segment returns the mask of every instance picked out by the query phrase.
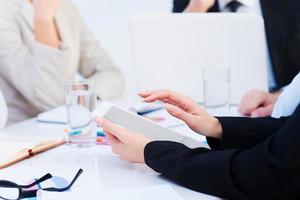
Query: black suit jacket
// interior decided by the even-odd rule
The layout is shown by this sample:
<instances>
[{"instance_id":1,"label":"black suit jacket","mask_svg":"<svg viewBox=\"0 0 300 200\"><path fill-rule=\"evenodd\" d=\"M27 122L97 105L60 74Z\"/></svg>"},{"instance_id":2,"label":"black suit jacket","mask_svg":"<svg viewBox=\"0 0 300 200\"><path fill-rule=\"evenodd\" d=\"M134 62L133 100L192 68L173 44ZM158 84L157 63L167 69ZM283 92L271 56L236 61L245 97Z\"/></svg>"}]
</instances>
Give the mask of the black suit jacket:
<instances>
[{"instance_id":1,"label":"black suit jacket","mask_svg":"<svg viewBox=\"0 0 300 200\"><path fill-rule=\"evenodd\" d=\"M264 19L268 45L272 64L274 72L275 79L277 83L277 89L278 89L290 83L300 70L300 0L260 0ZM173 5L173 12L182 12L187 6L190 0L174 0ZM218 0L214 5L208 12L219 12Z\"/></svg>"},{"instance_id":2,"label":"black suit jacket","mask_svg":"<svg viewBox=\"0 0 300 200\"><path fill-rule=\"evenodd\" d=\"M223 137L221 141L216 139L208 138L209 143L213 149L211 150L203 148L190 149L182 144L178 143L163 141L152 142L147 145L144 152L146 164L158 172L180 184L194 190L228 199L238 199L253 200L257 199L268 200L281 199L286 200L295 199L300 199L300 105L292 117L279 119L269 118L259 118L255 119L247 118L219 118L223 129Z\"/></svg>"}]
</instances>

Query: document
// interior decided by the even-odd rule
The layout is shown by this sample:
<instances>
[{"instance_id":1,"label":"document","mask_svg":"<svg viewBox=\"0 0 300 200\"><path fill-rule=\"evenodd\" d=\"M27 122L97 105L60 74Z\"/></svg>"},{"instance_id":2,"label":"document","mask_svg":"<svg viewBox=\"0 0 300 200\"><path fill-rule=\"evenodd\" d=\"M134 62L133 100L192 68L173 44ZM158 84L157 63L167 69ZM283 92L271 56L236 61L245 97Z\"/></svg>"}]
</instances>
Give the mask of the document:
<instances>
[{"instance_id":1,"label":"document","mask_svg":"<svg viewBox=\"0 0 300 200\"><path fill-rule=\"evenodd\" d=\"M46 123L61 124L65 124L67 123L66 114L66 108L65 106L61 106L59 107L54 109L40 114L37 117L37 122Z\"/></svg>"},{"instance_id":2,"label":"document","mask_svg":"<svg viewBox=\"0 0 300 200\"><path fill-rule=\"evenodd\" d=\"M107 191L93 190L91 188L83 187L81 188L79 187L69 192L59 193L53 192L39 191L38 200L58 200L63 199L63 200L86 199L88 196L88 199L94 199L117 200L124 199L137 200L141 200L141 199L145 200L166 199L179 200L183 200L170 185L166 184L164 185L145 187L139 187L131 189L127 189Z\"/></svg>"}]
</instances>

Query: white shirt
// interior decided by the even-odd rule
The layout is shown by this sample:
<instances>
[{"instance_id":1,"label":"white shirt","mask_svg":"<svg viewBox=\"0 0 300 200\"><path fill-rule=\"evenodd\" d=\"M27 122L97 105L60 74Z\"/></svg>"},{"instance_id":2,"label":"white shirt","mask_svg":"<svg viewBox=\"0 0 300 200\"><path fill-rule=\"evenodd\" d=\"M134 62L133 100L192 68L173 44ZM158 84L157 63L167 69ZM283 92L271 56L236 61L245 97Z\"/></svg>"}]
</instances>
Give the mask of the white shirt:
<instances>
[{"instance_id":1,"label":"white shirt","mask_svg":"<svg viewBox=\"0 0 300 200\"><path fill-rule=\"evenodd\" d=\"M6 123L7 119L8 112L7 111L7 106L5 100L1 91L0 92L0 129L4 127Z\"/></svg>"},{"instance_id":2,"label":"white shirt","mask_svg":"<svg viewBox=\"0 0 300 200\"><path fill-rule=\"evenodd\" d=\"M259 0L236 0L242 4L238 9L237 12L240 13L247 13L256 14L260 16L262 16L262 12L261 5ZM273 70L269 52L268 50L267 55L268 67L269 89L272 89L276 87L276 82L274 76L274 72ZM218 0L220 12L230 12L229 8L228 8L225 6L233 0Z\"/></svg>"},{"instance_id":3,"label":"white shirt","mask_svg":"<svg viewBox=\"0 0 300 200\"><path fill-rule=\"evenodd\" d=\"M284 117L292 115L300 103L300 71L297 76L293 79L292 83L287 86L284 90L279 97L273 110L272 117L277 118Z\"/></svg>"}]
</instances>

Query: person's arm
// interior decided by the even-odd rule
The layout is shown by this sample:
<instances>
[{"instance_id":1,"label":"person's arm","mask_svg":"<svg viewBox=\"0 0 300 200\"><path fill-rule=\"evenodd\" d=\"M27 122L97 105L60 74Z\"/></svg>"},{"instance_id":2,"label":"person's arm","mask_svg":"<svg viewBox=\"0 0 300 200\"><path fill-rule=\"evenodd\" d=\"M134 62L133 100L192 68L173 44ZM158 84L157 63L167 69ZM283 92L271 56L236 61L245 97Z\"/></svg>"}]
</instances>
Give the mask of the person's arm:
<instances>
[{"instance_id":1,"label":"person's arm","mask_svg":"<svg viewBox=\"0 0 300 200\"><path fill-rule=\"evenodd\" d=\"M144 150L145 161L148 166L172 180L179 183L184 186L197 191L229 199L296 199L299 194L300 181L299 183L300 169L299 153L300 151L300 137L299 133L300 127L300 107L297 112L291 117L277 133L272 135L262 143L250 149L233 149L218 151L209 151L202 148L194 149L190 149L183 145L178 143L160 141L148 143Z\"/></svg>"},{"instance_id":2,"label":"person's arm","mask_svg":"<svg viewBox=\"0 0 300 200\"><path fill-rule=\"evenodd\" d=\"M68 49L56 49L37 41L33 41L29 44L24 42L24 36L28 37L32 37L32 35L22 35L19 25L20 21L18 21L16 13L10 2L6 2L0 9L0 73L34 106L42 112L64 103L64 81L70 79L67 72L69 64L70 57Z\"/></svg>"},{"instance_id":3,"label":"person's arm","mask_svg":"<svg viewBox=\"0 0 300 200\"><path fill-rule=\"evenodd\" d=\"M33 1L34 13L34 32L36 41L46 45L53 48L58 49L60 48L60 37L58 29L55 21L55 17L56 11L59 7L61 4L61 0L35 0Z\"/></svg>"},{"instance_id":4,"label":"person's arm","mask_svg":"<svg viewBox=\"0 0 300 200\"><path fill-rule=\"evenodd\" d=\"M216 0L187 0L189 1L183 0L174 0L173 3L173 12L186 12L203 13L208 12L209 9L214 5L215 1Z\"/></svg>"},{"instance_id":5,"label":"person's arm","mask_svg":"<svg viewBox=\"0 0 300 200\"><path fill-rule=\"evenodd\" d=\"M121 72L115 65L105 50L101 46L98 41L90 31L87 27L77 10L78 18L81 22L81 45L80 66L79 71L85 78L94 79L96 82L96 93L98 97L105 100L114 98L119 97L122 93L124 89L124 80L123 76Z\"/></svg>"},{"instance_id":6,"label":"person's arm","mask_svg":"<svg viewBox=\"0 0 300 200\"><path fill-rule=\"evenodd\" d=\"M271 115L274 107L278 98L281 93L281 91L271 93L263 91L257 90L251 90L244 95L239 105L239 112L244 115L254 117L266 117Z\"/></svg>"},{"instance_id":7,"label":"person's arm","mask_svg":"<svg viewBox=\"0 0 300 200\"><path fill-rule=\"evenodd\" d=\"M277 119L269 117L261 118L255 118L233 117L217 117L217 118L221 125L222 129L222 140L217 139L209 137L208 136L207 140L211 148L216 149L242 148L250 148L262 142L267 138L275 133L283 126L287 119L288 118L283 118Z\"/></svg>"}]
</instances>

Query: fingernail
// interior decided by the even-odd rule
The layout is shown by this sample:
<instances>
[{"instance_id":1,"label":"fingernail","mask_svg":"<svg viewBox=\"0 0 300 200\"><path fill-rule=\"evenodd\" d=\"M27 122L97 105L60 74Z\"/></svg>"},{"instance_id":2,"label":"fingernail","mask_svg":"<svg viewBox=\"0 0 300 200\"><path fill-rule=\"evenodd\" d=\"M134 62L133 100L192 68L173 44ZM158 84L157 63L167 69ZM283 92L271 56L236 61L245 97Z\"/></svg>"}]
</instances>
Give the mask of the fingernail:
<instances>
[{"instance_id":1,"label":"fingernail","mask_svg":"<svg viewBox=\"0 0 300 200\"><path fill-rule=\"evenodd\" d=\"M251 117L259 117L258 114L259 113L251 113Z\"/></svg>"}]
</instances>

